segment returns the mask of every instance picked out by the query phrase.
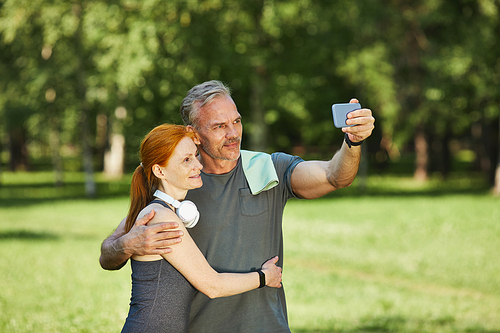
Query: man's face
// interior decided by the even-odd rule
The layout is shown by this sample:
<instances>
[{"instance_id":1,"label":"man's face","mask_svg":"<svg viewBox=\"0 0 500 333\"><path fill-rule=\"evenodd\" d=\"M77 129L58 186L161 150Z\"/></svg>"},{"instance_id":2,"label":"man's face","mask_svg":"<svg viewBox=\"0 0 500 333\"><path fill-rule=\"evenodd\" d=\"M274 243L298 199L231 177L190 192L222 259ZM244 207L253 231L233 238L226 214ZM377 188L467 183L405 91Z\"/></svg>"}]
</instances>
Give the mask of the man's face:
<instances>
[{"instance_id":1,"label":"man's face","mask_svg":"<svg viewBox=\"0 0 500 333\"><path fill-rule=\"evenodd\" d=\"M240 154L240 147L242 131L241 116L238 111L235 104L230 96L223 96L215 99L200 109L198 113L196 126L202 150L213 159L230 161L234 161L238 159Z\"/></svg>"}]
</instances>

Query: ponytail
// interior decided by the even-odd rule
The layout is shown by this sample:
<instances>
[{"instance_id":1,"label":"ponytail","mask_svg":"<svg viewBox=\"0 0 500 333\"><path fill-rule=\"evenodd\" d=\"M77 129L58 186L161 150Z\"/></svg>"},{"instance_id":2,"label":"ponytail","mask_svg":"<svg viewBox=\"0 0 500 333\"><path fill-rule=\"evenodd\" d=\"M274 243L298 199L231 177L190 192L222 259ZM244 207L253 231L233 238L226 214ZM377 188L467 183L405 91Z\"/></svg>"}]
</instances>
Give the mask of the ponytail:
<instances>
[{"instance_id":1,"label":"ponytail","mask_svg":"<svg viewBox=\"0 0 500 333\"><path fill-rule=\"evenodd\" d=\"M138 216L140 212L149 202L153 200L153 196L150 189L145 172L144 173L144 169L141 165L136 168L133 174L131 183L130 194L130 207L125 226L126 232L130 231Z\"/></svg>"}]
</instances>

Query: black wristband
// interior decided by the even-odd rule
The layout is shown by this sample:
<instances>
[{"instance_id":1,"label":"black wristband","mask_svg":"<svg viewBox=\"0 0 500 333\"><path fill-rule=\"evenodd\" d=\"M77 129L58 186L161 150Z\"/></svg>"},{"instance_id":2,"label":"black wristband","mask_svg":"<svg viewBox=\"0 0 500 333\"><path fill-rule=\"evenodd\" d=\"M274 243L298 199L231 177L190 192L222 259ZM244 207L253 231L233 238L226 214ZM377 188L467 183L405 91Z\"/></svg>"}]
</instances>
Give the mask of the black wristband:
<instances>
[{"instance_id":1,"label":"black wristband","mask_svg":"<svg viewBox=\"0 0 500 333\"><path fill-rule=\"evenodd\" d=\"M266 284L265 273L261 270L256 271L259 273L260 283L259 288L261 288L265 286Z\"/></svg>"},{"instance_id":2,"label":"black wristband","mask_svg":"<svg viewBox=\"0 0 500 333\"><path fill-rule=\"evenodd\" d=\"M364 141L364 140L357 142L352 142L349 138L348 134L346 132L345 135L345 141L350 149L352 145L353 146L357 146L361 145Z\"/></svg>"}]
</instances>

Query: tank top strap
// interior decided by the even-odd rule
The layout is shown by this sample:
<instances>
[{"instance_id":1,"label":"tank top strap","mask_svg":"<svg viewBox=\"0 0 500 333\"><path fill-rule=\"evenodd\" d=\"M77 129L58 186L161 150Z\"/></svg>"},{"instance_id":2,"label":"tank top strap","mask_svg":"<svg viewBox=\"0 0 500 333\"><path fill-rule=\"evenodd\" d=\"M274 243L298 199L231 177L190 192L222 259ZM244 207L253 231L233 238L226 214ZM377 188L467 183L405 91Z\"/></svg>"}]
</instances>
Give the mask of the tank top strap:
<instances>
[{"instance_id":1,"label":"tank top strap","mask_svg":"<svg viewBox=\"0 0 500 333\"><path fill-rule=\"evenodd\" d=\"M161 200L157 199L156 199L152 201L147 205L149 206L151 204L156 203L161 205L173 211L173 209L165 202Z\"/></svg>"}]
</instances>

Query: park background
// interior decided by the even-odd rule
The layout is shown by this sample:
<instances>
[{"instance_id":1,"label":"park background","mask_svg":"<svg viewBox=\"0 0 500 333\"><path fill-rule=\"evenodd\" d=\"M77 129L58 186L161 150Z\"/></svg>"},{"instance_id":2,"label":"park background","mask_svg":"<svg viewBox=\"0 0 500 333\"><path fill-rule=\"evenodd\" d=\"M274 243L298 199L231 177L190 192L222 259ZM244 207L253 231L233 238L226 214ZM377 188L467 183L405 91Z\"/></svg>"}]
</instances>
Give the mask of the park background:
<instances>
[{"instance_id":1,"label":"park background","mask_svg":"<svg viewBox=\"0 0 500 333\"><path fill-rule=\"evenodd\" d=\"M352 186L315 201L291 200L285 213L285 281L292 332L500 332L500 264L497 259L500 252L500 133L500 2L496 0L422 0L418 1L234 0L112 0L108 1L0 0L0 270L0 331L5 332L118 332L126 315L130 293L129 267L117 272L103 272L98 263L100 241L110 234L127 211L130 174L139 162L137 154L141 139L152 127L165 122L180 123L179 106L189 87L213 78L228 84L244 121L243 148L269 152L282 151L311 159L328 159L340 146L344 135L332 125L331 105L357 97L376 117L374 134L362 145L363 157L358 177Z\"/></svg>"}]
</instances>

